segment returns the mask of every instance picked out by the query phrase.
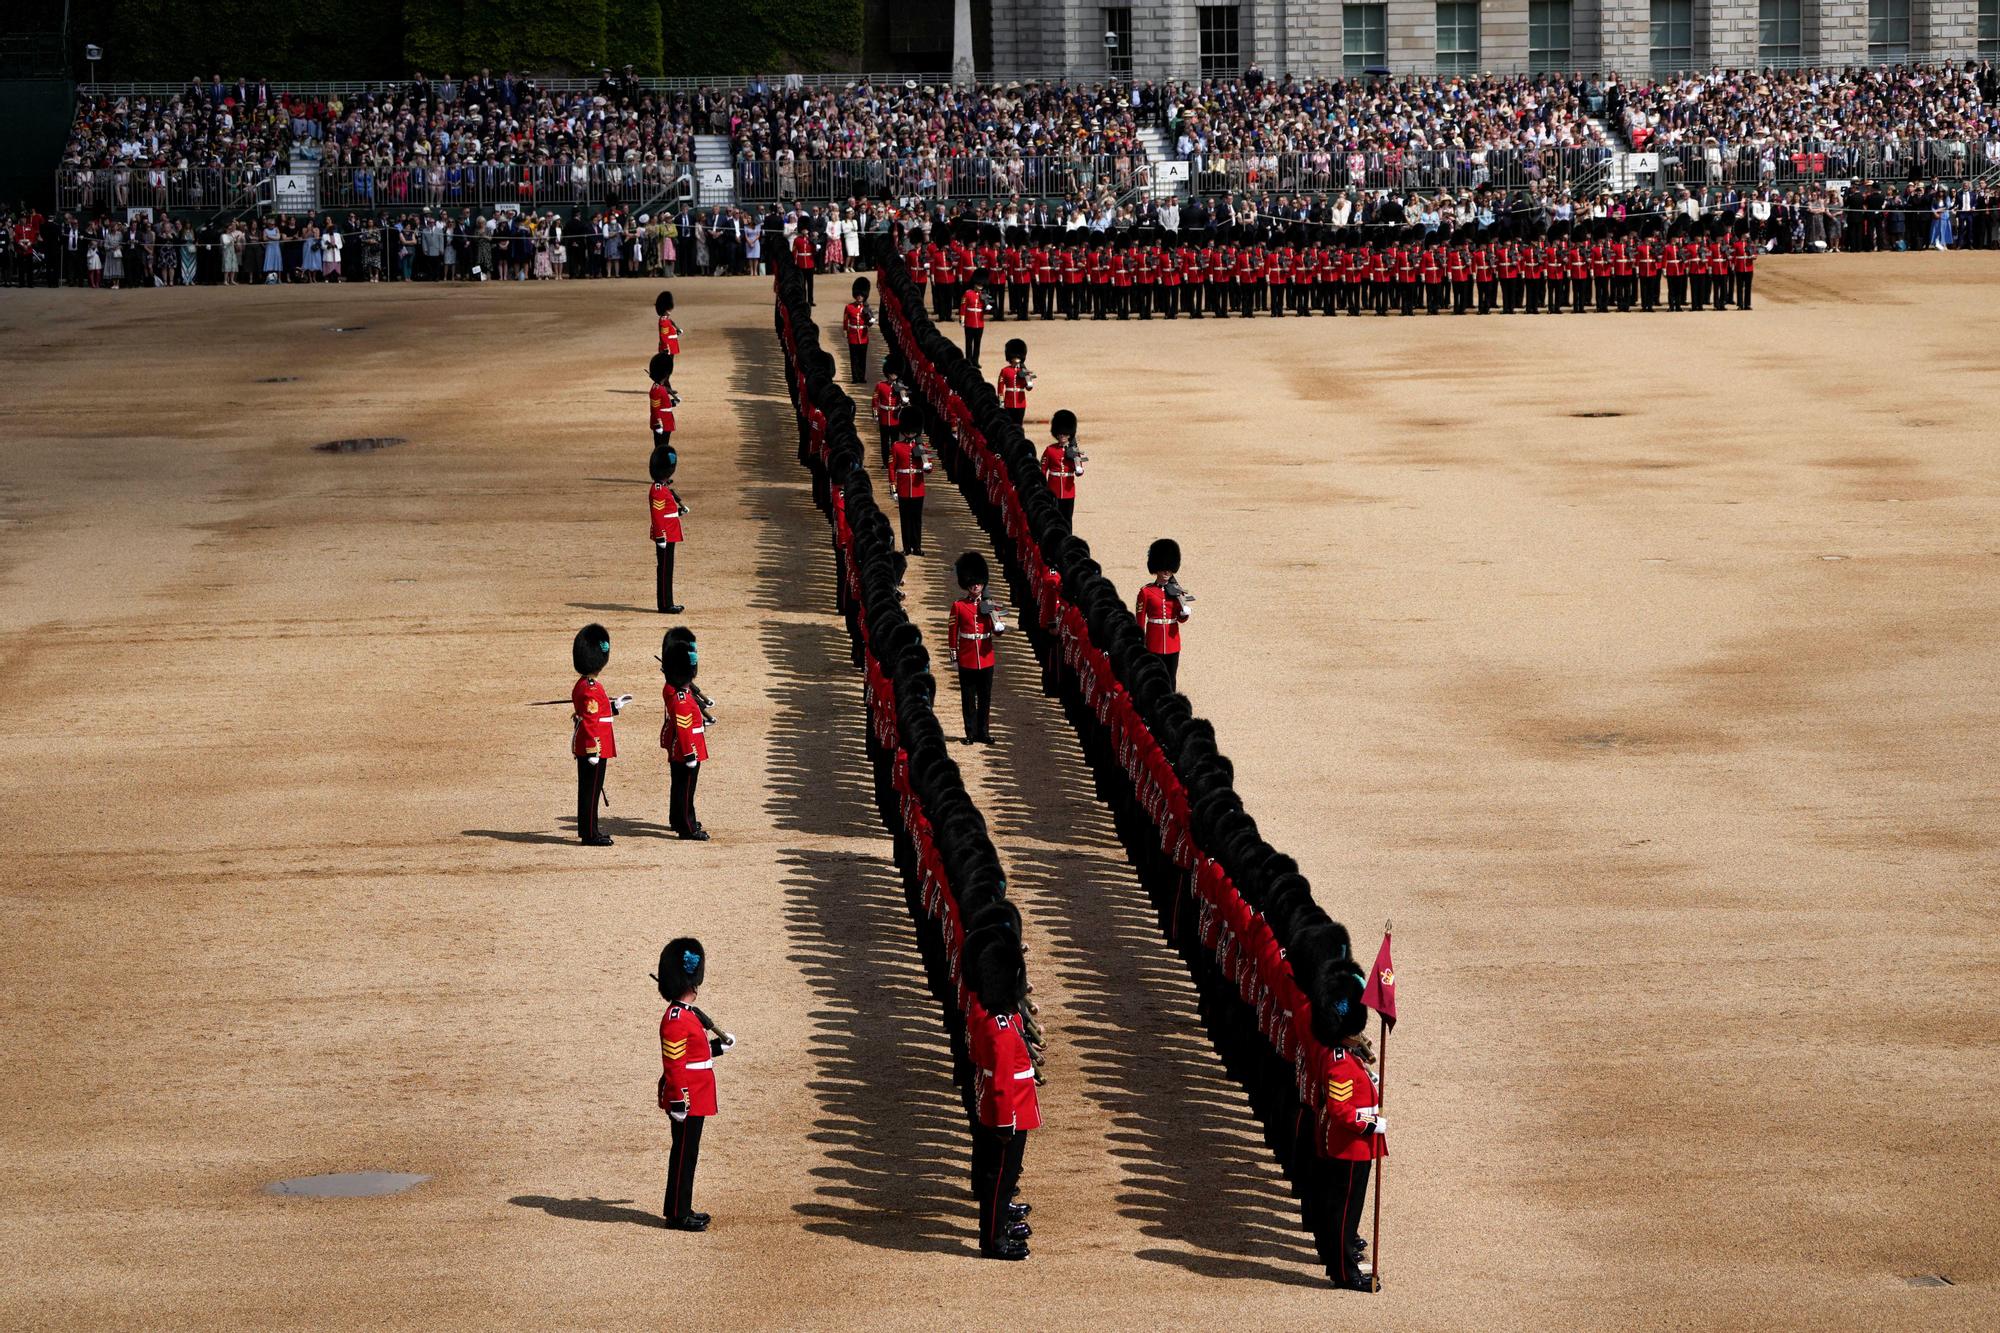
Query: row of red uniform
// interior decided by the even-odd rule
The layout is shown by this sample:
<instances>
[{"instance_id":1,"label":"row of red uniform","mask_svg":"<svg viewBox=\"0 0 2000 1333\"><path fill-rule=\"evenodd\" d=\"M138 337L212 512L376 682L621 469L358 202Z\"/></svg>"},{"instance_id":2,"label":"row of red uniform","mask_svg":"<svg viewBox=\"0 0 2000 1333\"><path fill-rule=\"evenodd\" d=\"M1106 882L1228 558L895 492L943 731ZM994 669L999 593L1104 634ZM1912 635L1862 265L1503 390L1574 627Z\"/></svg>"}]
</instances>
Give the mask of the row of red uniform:
<instances>
[{"instance_id":1,"label":"row of red uniform","mask_svg":"<svg viewBox=\"0 0 2000 1333\"><path fill-rule=\"evenodd\" d=\"M1362 1067L1341 1050L1325 1047L1313 1037L1308 1003L1267 923L1236 890L1226 871L1195 843L1187 795L1172 765L1114 671L1110 658L1091 641L1086 616L1063 596L1061 574L1046 564L1006 465L974 423L969 408L924 353L890 283L884 283L882 307L909 365L916 389L950 425L979 485L1002 518L1002 529L1036 595L1036 614L1044 634L1060 643L1065 665L1076 677L1083 700L1112 737L1112 747L1158 833L1161 848L1192 881L1199 908L1201 941L1259 1016L1259 1029L1276 1054L1295 1069L1302 1108L1315 1117L1319 1150L1331 1159L1364 1160L1380 1152L1381 1140L1355 1114L1375 1104L1372 1079L1354 1075Z\"/></svg>"},{"instance_id":2,"label":"row of red uniform","mask_svg":"<svg viewBox=\"0 0 2000 1333\"><path fill-rule=\"evenodd\" d=\"M1713 276L1754 271L1756 249L1745 237L1665 240L1559 240L1421 244L1397 242L1381 245L1150 244L1118 249L1095 246L921 246L905 255L909 271L918 283L962 284L983 269L992 285L1176 286L1211 282L1257 284L1459 281L1626 276Z\"/></svg>"},{"instance_id":3,"label":"row of red uniform","mask_svg":"<svg viewBox=\"0 0 2000 1333\"><path fill-rule=\"evenodd\" d=\"M869 723L880 750L891 756L891 775L903 826L912 840L922 880L921 902L924 912L940 929L977 1079L976 1105L982 1124L1030 1131L1041 1124L1033 1071L1019 1015L990 1015L974 993L964 957L965 928L928 815L909 778L909 760L897 722L894 684L869 642L869 617L860 614L854 622L862 641ZM798 406L808 434L808 448L824 465L831 452L826 416L814 402L796 348L791 312L779 301ZM844 558L841 563L850 605L864 603L860 565L847 515L844 489L835 485L829 489L832 534Z\"/></svg>"}]
</instances>

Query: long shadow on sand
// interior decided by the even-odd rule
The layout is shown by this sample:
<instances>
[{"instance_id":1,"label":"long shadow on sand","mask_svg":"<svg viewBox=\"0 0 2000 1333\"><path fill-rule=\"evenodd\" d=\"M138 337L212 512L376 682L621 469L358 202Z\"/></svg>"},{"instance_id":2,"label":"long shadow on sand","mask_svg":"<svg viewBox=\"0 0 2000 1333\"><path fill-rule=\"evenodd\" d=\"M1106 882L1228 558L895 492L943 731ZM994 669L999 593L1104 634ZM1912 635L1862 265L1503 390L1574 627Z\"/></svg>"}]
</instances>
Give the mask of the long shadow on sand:
<instances>
[{"instance_id":1,"label":"long shadow on sand","mask_svg":"<svg viewBox=\"0 0 2000 1333\"><path fill-rule=\"evenodd\" d=\"M518 1195L508 1201L517 1206L540 1209L551 1216L569 1220L634 1224L664 1229L664 1223L661 1215L635 1207L624 1206L635 1202L627 1199L612 1200L590 1197L569 1199L538 1195Z\"/></svg>"}]
</instances>

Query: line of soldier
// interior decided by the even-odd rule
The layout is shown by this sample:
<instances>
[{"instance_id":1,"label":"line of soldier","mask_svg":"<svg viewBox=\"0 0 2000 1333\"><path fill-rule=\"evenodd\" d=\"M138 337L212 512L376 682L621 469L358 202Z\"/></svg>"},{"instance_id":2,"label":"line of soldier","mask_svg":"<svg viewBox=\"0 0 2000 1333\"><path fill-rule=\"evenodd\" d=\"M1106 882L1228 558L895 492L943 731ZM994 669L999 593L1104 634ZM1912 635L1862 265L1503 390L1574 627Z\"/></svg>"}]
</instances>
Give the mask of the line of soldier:
<instances>
[{"instance_id":1,"label":"line of soldier","mask_svg":"<svg viewBox=\"0 0 2000 1333\"><path fill-rule=\"evenodd\" d=\"M1299 224L1274 232L1224 227L1194 235L1145 229L1113 233L971 224L904 235L901 247L911 278L929 291L933 319L983 328L987 320L1214 318L1321 314L1514 313L1750 308L1758 248L1744 223L1717 216L1696 223L1685 218L1555 222L1539 235L1514 236L1466 226L1448 233L1411 226L1324 228Z\"/></svg>"},{"instance_id":2,"label":"line of soldier","mask_svg":"<svg viewBox=\"0 0 2000 1333\"><path fill-rule=\"evenodd\" d=\"M1052 497L1036 451L980 372L923 314L921 292L900 265L882 272L883 326L893 359L909 367L925 428L1003 559L1018 604L1035 608L1026 629L1044 663L1044 688L1062 700L1165 933L1186 960L1199 991L1201 1013L1227 1072L1243 1087L1300 1199L1301 1216L1335 1285L1353 1291L1380 1289L1358 1229L1373 1163L1386 1153L1386 1131L1361 999L1366 979L1343 928L1318 907L1296 863L1263 840L1233 787L1233 768L1218 750L1212 725L1195 716L1143 615L1134 616ZM1177 544L1163 538L1147 554L1161 606L1177 600L1169 587L1181 561Z\"/></svg>"},{"instance_id":3,"label":"line of soldier","mask_svg":"<svg viewBox=\"0 0 2000 1333\"><path fill-rule=\"evenodd\" d=\"M1027 1135L1041 1125L1037 1092L1043 1053L1041 1033L1030 1002L1019 911L1007 898L1004 874L981 815L966 790L933 707L938 689L922 633L903 608L907 562L863 465L853 402L838 384L834 359L821 348L802 274L783 264L777 284L776 323L799 432L799 458L812 474L813 492L832 532L836 594L865 683L868 746L882 819L890 830L926 969L952 1043L954 1071L971 1127L969 1189L979 1208L980 1253L995 1260L1026 1260L1030 1206L1018 1198ZM974 561L961 561L961 579L976 584L985 574Z\"/></svg>"}]
</instances>

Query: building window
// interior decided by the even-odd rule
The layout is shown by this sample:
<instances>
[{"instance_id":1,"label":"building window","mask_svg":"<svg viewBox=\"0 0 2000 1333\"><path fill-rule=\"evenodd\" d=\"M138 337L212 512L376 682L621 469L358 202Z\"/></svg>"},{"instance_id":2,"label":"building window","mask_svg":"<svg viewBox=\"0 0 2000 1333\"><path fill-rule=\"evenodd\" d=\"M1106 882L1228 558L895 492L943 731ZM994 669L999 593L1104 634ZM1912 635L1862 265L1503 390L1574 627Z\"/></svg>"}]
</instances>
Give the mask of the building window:
<instances>
[{"instance_id":1,"label":"building window","mask_svg":"<svg viewBox=\"0 0 2000 1333\"><path fill-rule=\"evenodd\" d=\"M1650 43L1652 68L1657 74L1688 70L1693 66L1692 19L1692 0L1651 0L1651 24Z\"/></svg>"},{"instance_id":2,"label":"building window","mask_svg":"<svg viewBox=\"0 0 2000 1333\"><path fill-rule=\"evenodd\" d=\"M1802 55L1800 0L1760 0L1759 61L1764 64L1798 64Z\"/></svg>"},{"instance_id":3,"label":"building window","mask_svg":"<svg viewBox=\"0 0 2000 1333\"><path fill-rule=\"evenodd\" d=\"M1437 3L1436 8L1437 69L1442 73L1477 73L1479 66L1479 5L1475 3Z\"/></svg>"},{"instance_id":4,"label":"building window","mask_svg":"<svg viewBox=\"0 0 2000 1333\"><path fill-rule=\"evenodd\" d=\"M1978 55L1983 58L2000 58L2000 0L1980 0L1978 12L1977 27Z\"/></svg>"},{"instance_id":5,"label":"building window","mask_svg":"<svg viewBox=\"0 0 2000 1333\"><path fill-rule=\"evenodd\" d=\"M1568 70L1571 59L1571 8L1569 0L1531 0L1529 8L1529 59L1531 72L1559 72Z\"/></svg>"},{"instance_id":6,"label":"building window","mask_svg":"<svg viewBox=\"0 0 2000 1333\"><path fill-rule=\"evenodd\" d=\"M1133 70L1132 41L1132 10L1128 7L1101 9L1102 30L1107 72L1114 78L1130 78Z\"/></svg>"},{"instance_id":7,"label":"building window","mask_svg":"<svg viewBox=\"0 0 2000 1333\"><path fill-rule=\"evenodd\" d=\"M1386 6L1378 4L1348 4L1343 6L1343 69L1346 74L1358 74L1371 67L1386 65L1385 14Z\"/></svg>"},{"instance_id":8,"label":"building window","mask_svg":"<svg viewBox=\"0 0 2000 1333\"><path fill-rule=\"evenodd\" d=\"M1910 55L1910 0L1869 0L1869 57L1872 62L1894 62L1907 60Z\"/></svg>"},{"instance_id":9,"label":"building window","mask_svg":"<svg viewBox=\"0 0 2000 1333\"><path fill-rule=\"evenodd\" d=\"M1198 23L1200 71L1202 78L1233 78L1240 72L1239 41L1239 5L1204 5L1197 8Z\"/></svg>"}]
</instances>

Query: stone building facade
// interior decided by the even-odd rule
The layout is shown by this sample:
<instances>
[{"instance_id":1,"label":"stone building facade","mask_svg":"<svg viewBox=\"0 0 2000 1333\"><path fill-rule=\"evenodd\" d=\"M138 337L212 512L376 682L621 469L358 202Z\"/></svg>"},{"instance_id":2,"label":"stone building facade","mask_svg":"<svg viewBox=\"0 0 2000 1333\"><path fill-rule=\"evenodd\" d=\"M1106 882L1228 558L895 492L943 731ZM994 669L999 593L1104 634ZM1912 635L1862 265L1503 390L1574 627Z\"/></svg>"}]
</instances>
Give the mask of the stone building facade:
<instances>
[{"instance_id":1,"label":"stone building facade","mask_svg":"<svg viewBox=\"0 0 2000 1333\"><path fill-rule=\"evenodd\" d=\"M1247 0L1233 5L1182 0L1076 3L1065 0L990 0L992 73L1100 78L1111 75L1142 80L1236 74L1254 63L1271 77L1329 75L1383 65L1397 72L1611 69L1632 73L1761 65L1845 65L2000 56L2000 0L1469 0Z\"/></svg>"}]
</instances>

